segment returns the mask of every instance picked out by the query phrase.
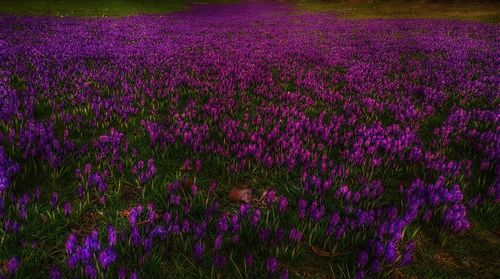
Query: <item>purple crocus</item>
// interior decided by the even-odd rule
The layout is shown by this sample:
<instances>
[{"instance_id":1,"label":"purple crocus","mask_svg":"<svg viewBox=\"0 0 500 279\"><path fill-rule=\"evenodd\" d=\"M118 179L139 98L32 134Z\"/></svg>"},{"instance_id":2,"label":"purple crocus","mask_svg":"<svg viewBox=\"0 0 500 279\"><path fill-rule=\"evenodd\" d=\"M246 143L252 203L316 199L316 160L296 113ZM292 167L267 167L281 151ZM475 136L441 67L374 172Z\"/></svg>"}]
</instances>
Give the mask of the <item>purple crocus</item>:
<instances>
[{"instance_id":1,"label":"purple crocus","mask_svg":"<svg viewBox=\"0 0 500 279\"><path fill-rule=\"evenodd\" d=\"M93 279L97 278L97 272L94 266L90 265L86 265L84 269L84 274L89 278Z\"/></svg>"},{"instance_id":2,"label":"purple crocus","mask_svg":"<svg viewBox=\"0 0 500 279\"><path fill-rule=\"evenodd\" d=\"M117 257L117 255L115 251L111 247L106 249L99 254L99 262L104 269L107 269L110 265L116 261Z\"/></svg>"},{"instance_id":3,"label":"purple crocus","mask_svg":"<svg viewBox=\"0 0 500 279\"><path fill-rule=\"evenodd\" d=\"M98 237L98 232L95 228L87 237L85 240L85 246L91 250L94 251L99 251L100 247L100 243Z\"/></svg>"},{"instance_id":4,"label":"purple crocus","mask_svg":"<svg viewBox=\"0 0 500 279\"><path fill-rule=\"evenodd\" d=\"M219 234L220 235L217 235L214 241L214 249L215 251L219 251L221 248L223 241L223 235Z\"/></svg>"},{"instance_id":5,"label":"purple crocus","mask_svg":"<svg viewBox=\"0 0 500 279\"><path fill-rule=\"evenodd\" d=\"M113 226L112 225L108 225L107 230L107 234L108 242L111 247L115 246L117 239L117 233Z\"/></svg>"},{"instance_id":6,"label":"purple crocus","mask_svg":"<svg viewBox=\"0 0 500 279\"><path fill-rule=\"evenodd\" d=\"M201 241L197 241L199 242L196 242L193 248L193 252L196 259L198 260L202 260L204 252L204 246L202 242Z\"/></svg>"},{"instance_id":7,"label":"purple crocus","mask_svg":"<svg viewBox=\"0 0 500 279\"><path fill-rule=\"evenodd\" d=\"M282 213L287 209L288 203L288 199L287 201L286 197L282 196L280 198L279 196L278 203L278 208L280 213Z\"/></svg>"},{"instance_id":8,"label":"purple crocus","mask_svg":"<svg viewBox=\"0 0 500 279\"><path fill-rule=\"evenodd\" d=\"M271 257L266 260L266 267L268 272L272 274L276 273L278 268L279 263L277 258L273 257Z\"/></svg>"},{"instance_id":9,"label":"purple crocus","mask_svg":"<svg viewBox=\"0 0 500 279\"><path fill-rule=\"evenodd\" d=\"M49 273L50 279L58 279L62 278L61 272L59 270L56 266L52 266L50 270L50 275Z\"/></svg>"},{"instance_id":10,"label":"purple crocus","mask_svg":"<svg viewBox=\"0 0 500 279\"><path fill-rule=\"evenodd\" d=\"M368 262L369 257L366 251L361 251L359 255L358 256L358 266L361 268L365 267Z\"/></svg>"},{"instance_id":11,"label":"purple crocus","mask_svg":"<svg viewBox=\"0 0 500 279\"><path fill-rule=\"evenodd\" d=\"M302 239L302 232L299 230L294 228L290 230L289 235L289 239L297 243L301 241Z\"/></svg>"},{"instance_id":12,"label":"purple crocus","mask_svg":"<svg viewBox=\"0 0 500 279\"><path fill-rule=\"evenodd\" d=\"M280 274L280 277L278 278L283 279L288 279L289 275L288 269L283 270Z\"/></svg>"},{"instance_id":13,"label":"purple crocus","mask_svg":"<svg viewBox=\"0 0 500 279\"><path fill-rule=\"evenodd\" d=\"M125 266L122 265L119 270L118 273L118 278L121 279L125 279L127 274L127 270L126 270Z\"/></svg>"},{"instance_id":14,"label":"purple crocus","mask_svg":"<svg viewBox=\"0 0 500 279\"><path fill-rule=\"evenodd\" d=\"M66 252L70 255L74 252L77 245L77 237L75 233L71 233L68 237L68 238L65 244Z\"/></svg>"},{"instance_id":15,"label":"purple crocus","mask_svg":"<svg viewBox=\"0 0 500 279\"><path fill-rule=\"evenodd\" d=\"M250 269L251 268L253 267L254 262L254 258L252 254L247 254L246 256L245 254L244 262L246 267Z\"/></svg>"},{"instance_id":16,"label":"purple crocus","mask_svg":"<svg viewBox=\"0 0 500 279\"><path fill-rule=\"evenodd\" d=\"M213 262L214 266L218 268L223 269L225 268L228 262L228 257L220 254L215 254L213 258Z\"/></svg>"},{"instance_id":17,"label":"purple crocus","mask_svg":"<svg viewBox=\"0 0 500 279\"><path fill-rule=\"evenodd\" d=\"M50 204L52 208L56 207L59 199L59 194L57 192L53 192L51 196L50 203Z\"/></svg>"},{"instance_id":18,"label":"purple crocus","mask_svg":"<svg viewBox=\"0 0 500 279\"><path fill-rule=\"evenodd\" d=\"M72 207L70 202L66 202L63 206L63 211L65 216L66 216L70 215L72 211Z\"/></svg>"},{"instance_id":19,"label":"purple crocus","mask_svg":"<svg viewBox=\"0 0 500 279\"><path fill-rule=\"evenodd\" d=\"M8 273L8 274L13 275L15 274L19 267L19 259L17 256L13 256L7 263L6 265L6 269Z\"/></svg>"}]
</instances>

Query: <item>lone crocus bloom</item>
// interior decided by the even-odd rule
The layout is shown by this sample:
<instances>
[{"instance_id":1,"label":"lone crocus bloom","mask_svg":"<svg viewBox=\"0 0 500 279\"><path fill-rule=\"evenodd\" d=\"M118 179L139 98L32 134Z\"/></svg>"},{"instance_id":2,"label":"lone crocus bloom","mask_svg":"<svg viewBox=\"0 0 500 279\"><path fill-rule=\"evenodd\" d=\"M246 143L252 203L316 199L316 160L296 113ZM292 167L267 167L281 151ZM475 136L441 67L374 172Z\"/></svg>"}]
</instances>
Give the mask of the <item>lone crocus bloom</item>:
<instances>
[{"instance_id":1,"label":"lone crocus bloom","mask_svg":"<svg viewBox=\"0 0 500 279\"><path fill-rule=\"evenodd\" d=\"M51 196L50 203L51 207L56 207L59 199L59 194L57 192L53 192Z\"/></svg>"},{"instance_id":2,"label":"lone crocus bloom","mask_svg":"<svg viewBox=\"0 0 500 279\"><path fill-rule=\"evenodd\" d=\"M70 202L66 202L63 207L64 215L66 216L70 215L72 211L72 207Z\"/></svg>"},{"instance_id":3,"label":"lone crocus bloom","mask_svg":"<svg viewBox=\"0 0 500 279\"><path fill-rule=\"evenodd\" d=\"M61 273L57 267L56 266L52 266L50 270L50 279L58 279L62 278Z\"/></svg>"},{"instance_id":4,"label":"lone crocus bloom","mask_svg":"<svg viewBox=\"0 0 500 279\"><path fill-rule=\"evenodd\" d=\"M194 255L197 260L201 260L203 257L204 251L204 247L203 243L199 242L197 242L194 246L193 251Z\"/></svg>"},{"instance_id":5,"label":"lone crocus bloom","mask_svg":"<svg viewBox=\"0 0 500 279\"><path fill-rule=\"evenodd\" d=\"M117 234L116 231L112 225L108 225L107 231L108 235L108 242L111 247L115 246L117 238Z\"/></svg>"},{"instance_id":6,"label":"lone crocus bloom","mask_svg":"<svg viewBox=\"0 0 500 279\"><path fill-rule=\"evenodd\" d=\"M271 257L267 259L266 264L267 269L269 273L273 274L276 273L278 268L279 262L276 257Z\"/></svg>"},{"instance_id":7,"label":"lone crocus bloom","mask_svg":"<svg viewBox=\"0 0 500 279\"><path fill-rule=\"evenodd\" d=\"M252 254L247 254L244 259L245 265L248 268L252 268L254 263L254 258Z\"/></svg>"},{"instance_id":8,"label":"lone crocus bloom","mask_svg":"<svg viewBox=\"0 0 500 279\"><path fill-rule=\"evenodd\" d=\"M365 252L367 251L362 251L358 256L358 265L361 269L362 268L367 264L369 257L367 253Z\"/></svg>"},{"instance_id":9,"label":"lone crocus bloom","mask_svg":"<svg viewBox=\"0 0 500 279\"><path fill-rule=\"evenodd\" d=\"M8 273L12 275L14 275L17 270L18 270L19 266L19 258L17 256L13 256L7 263L6 268Z\"/></svg>"},{"instance_id":10,"label":"lone crocus bloom","mask_svg":"<svg viewBox=\"0 0 500 279\"><path fill-rule=\"evenodd\" d=\"M283 213L286 209L288 205L288 201L286 197L282 196L281 196L278 201L278 208L280 213Z\"/></svg>"}]
</instances>

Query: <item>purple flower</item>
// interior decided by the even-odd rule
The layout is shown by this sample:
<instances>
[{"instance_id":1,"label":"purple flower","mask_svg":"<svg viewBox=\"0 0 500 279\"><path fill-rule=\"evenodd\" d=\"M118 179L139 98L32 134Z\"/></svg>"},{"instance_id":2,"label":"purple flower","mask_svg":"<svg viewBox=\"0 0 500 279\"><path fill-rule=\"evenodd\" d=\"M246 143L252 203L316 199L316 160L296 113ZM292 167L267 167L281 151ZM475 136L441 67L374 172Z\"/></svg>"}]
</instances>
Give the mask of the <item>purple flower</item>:
<instances>
[{"instance_id":1,"label":"purple flower","mask_svg":"<svg viewBox=\"0 0 500 279\"><path fill-rule=\"evenodd\" d=\"M191 187L191 194L192 196L196 196L196 195L198 191L198 186L194 183L192 183L190 189Z\"/></svg>"},{"instance_id":2,"label":"purple flower","mask_svg":"<svg viewBox=\"0 0 500 279\"><path fill-rule=\"evenodd\" d=\"M142 206L140 205L136 206L138 207L134 207L130 210L128 218L131 228L132 226L133 228L139 219L142 212Z\"/></svg>"},{"instance_id":3,"label":"purple flower","mask_svg":"<svg viewBox=\"0 0 500 279\"><path fill-rule=\"evenodd\" d=\"M238 223L239 219L238 215L234 214L235 215L231 215L230 220L231 225L232 229L231 230L232 233L236 233L240 228L239 221Z\"/></svg>"},{"instance_id":4,"label":"purple flower","mask_svg":"<svg viewBox=\"0 0 500 279\"><path fill-rule=\"evenodd\" d=\"M361 268L365 267L368 262L368 258L369 258L367 253L365 252L367 251L361 251L359 255L358 256L358 266Z\"/></svg>"},{"instance_id":5,"label":"purple flower","mask_svg":"<svg viewBox=\"0 0 500 279\"><path fill-rule=\"evenodd\" d=\"M253 214L251 218L251 222L252 226L256 226L258 223L260 219L260 209L256 209Z\"/></svg>"},{"instance_id":6,"label":"purple flower","mask_svg":"<svg viewBox=\"0 0 500 279\"><path fill-rule=\"evenodd\" d=\"M370 269L372 273L378 273L382 271L382 267L380 263L376 258L372 263Z\"/></svg>"},{"instance_id":7,"label":"purple flower","mask_svg":"<svg viewBox=\"0 0 500 279\"><path fill-rule=\"evenodd\" d=\"M93 279L97 278L97 272L95 268L91 265L86 265L84 269L84 272L87 277Z\"/></svg>"},{"instance_id":8,"label":"purple flower","mask_svg":"<svg viewBox=\"0 0 500 279\"><path fill-rule=\"evenodd\" d=\"M70 202L66 202L63 207L64 216L65 215L67 216L70 215L72 211L72 207Z\"/></svg>"},{"instance_id":9,"label":"purple flower","mask_svg":"<svg viewBox=\"0 0 500 279\"><path fill-rule=\"evenodd\" d=\"M416 243L414 241L410 241L407 245L403 254L402 257L400 264L401 267L407 266L413 263L413 252L414 251L416 247Z\"/></svg>"},{"instance_id":10,"label":"purple flower","mask_svg":"<svg viewBox=\"0 0 500 279\"><path fill-rule=\"evenodd\" d=\"M57 192L53 192L51 196L50 203L51 207L56 207L59 199L59 194Z\"/></svg>"},{"instance_id":11,"label":"purple flower","mask_svg":"<svg viewBox=\"0 0 500 279\"><path fill-rule=\"evenodd\" d=\"M357 272L355 276L355 279L362 279L366 278L365 272L361 270Z\"/></svg>"},{"instance_id":12,"label":"purple flower","mask_svg":"<svg viewBox=\"0 0 500 279\"><path fill-rule=\"evenodd\" d=\"M127 274L127 272L125 266L121 266L118 272L118 278L121 279L125 279Z\"/></svg>"},{"instance_id":13,"label":"purple flower","mask_svg":"<svg viewBox=\"0 0 500 279\"><path fill-rule=\"evenodd\" d=\"M198 159L195 161L195 171L198 172L201 170L202 165L202 161Z\"/></svg>"},{"instance_id":14,"label":"purple flower","mask_svg":"<svg viewBox=\"0 0 500 279\"><path fill-rule=\"evenodd\" d=\"M275 241L279 243L280 242L284 239L286 233L282 228L278 228L275 233Z\"/></svg>"},{"instance_id":15,"label":"purple flower","mask_svg":"<svg viewBox=\"0 0 500 279\"><path fill-rule=\"evenodd\" d=\"M247 254L244 259L245 265L248 268L252 268L254 263L254 258L252 254Z\"/></svg>"},{"instance_id":16,"label":"purple flower","mask_svg":"<svg viewBox=\"0 0 500 279\"><path fill-rule=\"evenodd\" d=\"M214 266L218 268L223 269L226 267L228 260L226 256L218 254L215 254L213 258L213 262Z\"/></svg>"},{"instance_id":17,"label":"purple flower","mask_svg":"<svg viewBox=\"0 0 500 279\"><path fill-rule=\"evenodd\" d=\"M108 242L111 247L115 246L117 238L117 233L113 226L108 224L107 231Z\"/></svg>"},{"instance_id":18,"label":"purple flower","mask_svg":"<svg viewBox=\"0 0 500 279\"><path fill-rule=\"evenodd\" d=\"M281 196L278 201L278 208L280 213L283 213L286 209L288 205L288 200L285 198L287 197Z\"/></svg>"},{"instance_id":19,"label":"purple flower","mask_svg":"<svg viewBox=\"0 0 500 279\"><path fill-rule=\"evenodd\" d=\"M117 255L115 251L111 247L106 249L99 254L99 262L104 269L107 269L112 263L116 261L117 257Z\"/></svg>"},{"instance_id":20,"label":"purple flower","mask_svg":"<svg viewBox=\"0 0 500 279\"><path fill-rule=\"evenodd\" d=\"M240 204L239 212L241 216L245 216L249 211L250 209L250 205L246 203L241 203L243 204Z\"/></svg>"},{"instance_id":21,"label":"purple flower","mask_svg":"<svg viewBox=\"0 0 500 279\"><path fill-rule=\"evenodd\" d=\"M96 251L96 252L100 250L100 243L98 237L98 232L95 228L85 240L85 246L91 250L92 251Z\"/></svg>"},{"instance_id":22,"label":"purple flower","mask_svg":"<svg viewBox=\"0 0 500 279\"><path fill-rule=\"evenodd\" d=\"M273 203L276 196L276 192L275 191L270 189L270 190L267 191L266 196L266 202L269 204Z\"/></svg>"},{"instance_id":23,"label":"purple flower","mask_svg":"<svg viewBox=\"0 0 500 279\"><path fill-rule=\"evenodd\" d=\"M16 256L14 256L7 262L6 267L7 272L12 275L15 274L19 267L19 258Z\"/></svg>"},{"instance_id":24,"label":"purple flower","mask_svg":"<svg viewBox=\"0 0 500 279\"><path fill-rule=\"evenodd\" d=\"M72 270L75 269L78 264L80 260L80 254L78 253L73 253L75 254L71 254L68 258L68 265Z\"/></svg>"},{"instance_id":25,"label":"purple flower","mask_svg":"<svg viewBox=\"0 0 500 279\"><path fill-rule=\"evenodd\" d=\"M385 258L387 262L392 263L396 260L397 255L397 251L396 246L394 242L389 242L386 247L385 254Z\"/></svg>"},{"instance_id":26,"label":"purple flower","mask_svg":"<svg viewBox=\"0 0 500 279\"><path fill-rule=\"evenodd\" d=\"M38 200L36 201L40 200L41 195L41 191L40 187L37 187L35 190L33 195L35 200Z\"/></svg>"},{"instance_id":27,"label":"purple flower","mask_svg":"<svg viewBox=\"0 0 500 279\"><path fill-rule=\"evenodd\" d=\"M9 185L9 181L8 181L7 177L0 177L0 193L5 192L7 189Z\"/></svg>"},{"instance_id":28,"label":"purple flower","mask_svg":"<svg viewBox=\"0 0 500 279\"><path fill-rule=\"evenodd\" d=\"M280 279L288 279L289 276L288 269L286 269L282 271L280 275Z\"/></svg>"},{"instance_id":29,"label":"purple flower","mask_svg":"<svg viewBox=\"0 0 500 279\"><path fill-rule=\"evenodd\" d=\"M67 253L70 255L74 252L77 245L77 237L75 233L71 233L68 237L67 242L66 240L65 246Z\"/></svg>"},{"instance_id":30,"label":"purple flower","mask_svg":"<svg viewBox=\"0 0 500 279\"><path fill-rule=\"evenodd\" d=\"M223 214L219 220L218 219L217 226L217 231L220 233L225 233L228 229L227 217L224 215Z\"/></svg>"},{"instance_id":31,"label":"purple flower","mask_svg":"<svg viewBox=\"0 0 500 279\"><path fill-rule=\"evenodd\" d=\"M300 199L298 202L298 206L299 218L301 219L305 218L307 206L307 201L303 200L305 199Z\"/></svg>"},{"instance_id":32,"label":"purple flower","mask_svg":"<svg viewBox=\"0 0 500 279\"><path fill-rule=\"evenodd\" d=\"M266 260L266 267L268 272L272 274L276 273L279 264L278 259L274 257L271 257Z\"/></svg>"},{"instance_id":33,"label":"purple flower","mask_svg":"<svg viewBox=\"0 0 500 279\"><path fill-rule=\"evenodd\" d=\"M92 249L91 251L90 247L82 247L79 251L79 259L84 263L89 263L92 256Z\"/></svg>"},{"instance_id":34,"label":"purple flower","mask_svg":"<svg viewBox=\"0 0 500 279\"><path fill-rule=\"evenodd\" d=\"M263 242L268 240L270 236L270 230L266 228L261 228L259 231L259 237L260 241L262 241Z\"/></svg>"},{"instance_id":35,"label":"purple flower","mask_svg":"<svg viewBox=\"0 0 500 279\"><path fill-rule=\"evenodd\" d=\"M291 229L289 233L289 238L290 240L295 242L298 243L301 241L302 237L302 232L299 230L295 229Z\"/></svg>"},{"instance_id":36,"label":"purple flower","mask_svg":"<svg viewBox=\"0 0 500 279\"><path fill-rule=\"evenodd\" d=\"M318 206L316 201L313 201L311 204L309 211L309 213L311 217L312 220L317 222L318 221L321 219L325 211L325 207L322 205Z\"/></svg>"},{"instance_id":37,"label":"purple flower","mask_svg":"<svg viewBox=\"0 0 500 279\"><path fill-rule=\"evenodd\" d=\"M219 234L219 235L216 236L214 243L214 249L215 251L219 251L222 245L223 240L223 236Z\"/></svg>"},{"instance_id":38,"label":"purple flower","mask_svg":"<svg viewBox=\"0 0 500 279\"><path fill-rule=\"evenodd\" d=\"M182 223L182 224L181 228L182 227L181 231L184 233L188 233L190 230L190 224L188 220L184 220Z\"/></svg>"},{"instance_id":39,"label":"purple flower","mask_svg":"<svg viewBox=\"0 0 500 279\"><path fill-rule=\"evenodd\" d=\"M56 266L52 266L50 270L50 279L58 279L62 278L61 272L59 270Z\"/></svg>"},{"instance_id":40,"label":"purple flower","mask_svg":"<svg viewBox=\"0 0 500 279\"><path fill-rule=\"evenodd\" d=\"M202 242L200 241L199 241L195 243L193 250L194 255L197 260L201 260L203 258L204 250L204 246Z\"/></svg>"}]
</instances>

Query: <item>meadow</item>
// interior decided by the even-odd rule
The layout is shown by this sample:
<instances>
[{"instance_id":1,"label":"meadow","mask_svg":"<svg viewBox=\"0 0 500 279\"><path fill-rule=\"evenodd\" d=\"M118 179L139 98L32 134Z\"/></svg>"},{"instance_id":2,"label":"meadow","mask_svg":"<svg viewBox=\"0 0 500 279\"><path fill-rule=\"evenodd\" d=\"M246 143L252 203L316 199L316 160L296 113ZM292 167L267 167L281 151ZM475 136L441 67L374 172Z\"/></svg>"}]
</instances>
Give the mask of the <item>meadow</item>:
<instances>
[{"instance_id":1,"label":"meadow","mask_svg":"<svg viewBox=\"0 0 500 279\"><path fill-rule=\"evenodd\" d=\"M427 1L417 0L379 0L367 1L359 0L343 1L335 0L327 1L305 0L298 0L297 4L301 9L319 12L333 12L343 18L367 19L382 18L386 19L399 18L413 18L438 19L478 21L482 22L497 23L500 21L500 3L497 1L479 1L453 0L447 1L431 0Z\"/></svg>"},{"instance_id":2,"label":"meadow","mask_svg":"<svg viewBox=\"0 0 500 279\"><path fill-rule=\"evenodd\" d=\"M0 16L0 218L0 278L476 278L500 277L500 169L499 26L488 16L480 20L405 18L348 19L332 7L317 12L299 5L262 2L188 5L173 1L150 9L121 7L111 12L96 4L78 12L73 4L60 7L65 15L86 15L57 17L56 8L23 7L18 2Z\"/></svg>"}]
</instances>

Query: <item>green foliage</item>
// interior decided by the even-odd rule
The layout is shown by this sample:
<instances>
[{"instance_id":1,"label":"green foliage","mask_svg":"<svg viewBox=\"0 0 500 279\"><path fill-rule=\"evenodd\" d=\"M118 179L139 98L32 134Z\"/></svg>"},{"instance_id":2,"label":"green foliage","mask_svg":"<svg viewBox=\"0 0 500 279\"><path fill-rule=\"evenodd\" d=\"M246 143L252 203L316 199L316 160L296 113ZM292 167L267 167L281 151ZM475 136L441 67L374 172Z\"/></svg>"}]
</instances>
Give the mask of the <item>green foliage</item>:
<instances>
[{"instance_id":1,"label":"green foliage","mask_svg":"<svg viewBox=\"0 0 500 279\"><path fill-rule=\"evenodd\" d=\"M0 0L0 14L38 15L71 16L123 16L137 14L157 14L178 11L188 8L194 1L186 0ZM208 0L202 2L230 2L227 0Z\"/></svg>"},{"instance_id":2,"label":"green foliage","mask_svg":"<svg viewBox=\"0 0 500 279\"><path fill-rule=\"evenodd\" d=\"M495 23L500 22L500 6L499 2L481 1L424 1L419 0L415 1L390 0L384 1L378 1L374 0L368 1L364 0L356 1L336 1L299 0L298 8L302 9L323 12L334 12L345 18L364 19L381 18L385 19L390 18L424 18L437 19L470 20Z\"/></svg>"}]
</instances>

